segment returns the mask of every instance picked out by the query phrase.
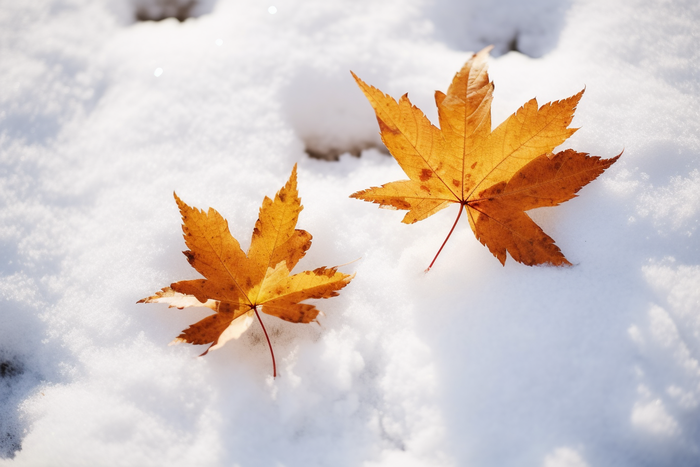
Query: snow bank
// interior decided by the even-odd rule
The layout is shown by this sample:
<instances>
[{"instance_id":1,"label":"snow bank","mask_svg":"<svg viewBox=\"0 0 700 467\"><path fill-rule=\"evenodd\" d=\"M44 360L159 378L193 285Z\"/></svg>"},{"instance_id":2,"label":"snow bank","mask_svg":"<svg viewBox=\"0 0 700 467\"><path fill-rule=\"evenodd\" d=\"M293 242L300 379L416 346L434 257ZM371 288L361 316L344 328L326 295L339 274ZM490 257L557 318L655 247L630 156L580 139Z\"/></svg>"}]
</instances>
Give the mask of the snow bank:
<instances>
[{"instance_id":1,"label":"snow bank","mask_svg":"<svg viewBox=\"0 0 700 467\"><path fill-rule=\"evenodd\" d=\"M3 254L0 269L0 465L329 465L404 466L467 465L572 467L602 465L692 466L700 463L700 329L698 219L700 204L699 65L700 9L696 2L612 1L533 2L527 7L516 1L232 1L203 2L187 21L135 22L139 7L168 15L160 1L44 0L6 4L0 12L0 242ZM541 104L587 88L573 124L582 128L565 145L608 158L625 151L617 165L565 205L532 213L575 265L569 269L531 268L508 261L504 268L473 237L466 223L459 225L431 273L423 273L453 222L456 206L410 227L400 223L402 214L347 198L354 191L405 177L393 159L383 154L372 111L348 71L398 98L404 92L436 122L433 91L443 89L474 50L493 41L497 49L489 69L496 86L493 114L497 123L535 95ZM197 208L216 207L228 220L233 235L246 247L263 196L276 193L299 162L299 187L304 207L298 226L314 234L314 243L298 269L352 262L342 269L358 276L338 297L321 302L322 326L301 326L267 319L281 374L273 381L265 340L256 324L240 339L201 359L195 346L166 347L171 338L207 312L134 303L173 281L197 277L184 258L179 216L171 192ZM310 158L308 154L340 159L334 162Z\"/></svg>"}]
</instances>

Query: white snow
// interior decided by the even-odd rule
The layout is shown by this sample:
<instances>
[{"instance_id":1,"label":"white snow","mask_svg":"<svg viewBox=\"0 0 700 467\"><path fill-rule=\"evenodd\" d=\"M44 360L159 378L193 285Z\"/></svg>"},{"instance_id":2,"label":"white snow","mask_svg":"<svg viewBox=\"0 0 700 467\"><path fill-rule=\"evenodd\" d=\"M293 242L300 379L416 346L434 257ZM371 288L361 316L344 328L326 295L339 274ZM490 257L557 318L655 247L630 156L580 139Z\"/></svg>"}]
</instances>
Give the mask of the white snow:
<instances>
[{"instance_id":1,"label":"white snow","mask_svg":"<svg viewBox=\"0 0 700 467\"><path fill-rule=\"evenodd\" d=\"M700 4L695 0L568 0L380 0L206 0L36 0L2 3L0 19L0 466L73 465L272 466L695 466L700 465ZM429 274L423 273L453 223L457 206L409 227L399 222L403 215L347 197L358 190L406 177L393 159L382 153L375 117L348 70L397 98L405 92L435 122L434 90L446 90L453 75L472 53L491 43L496 45L489 72L495 84L494 123L498 123L533 96L542 104L586 89L572 126L582 127L564 146L608 158L624 150L621 160L567 204L531 213L574 264L573 268L527 267L508 260L504 268L475 238L462 221ZM313 245L297 270L348 263L341 270L358 275L340 296L321 302L321 326L295 325L266 317L281 374L273 380L265 339L257 322L239 339L199 359L202 347L166 344L208 311L134 303L174 281L198 277L180 252L185 250L173 190L191 206L217 208L245 249L262 200L283 186L295 162L299 164L299 188L304 208L298 225L315 236ZM188 10L189 20L135 21L137 13L156 18ZM340 157L332 162L309 158L306 151Z\"/></svg>"}]
</instances>

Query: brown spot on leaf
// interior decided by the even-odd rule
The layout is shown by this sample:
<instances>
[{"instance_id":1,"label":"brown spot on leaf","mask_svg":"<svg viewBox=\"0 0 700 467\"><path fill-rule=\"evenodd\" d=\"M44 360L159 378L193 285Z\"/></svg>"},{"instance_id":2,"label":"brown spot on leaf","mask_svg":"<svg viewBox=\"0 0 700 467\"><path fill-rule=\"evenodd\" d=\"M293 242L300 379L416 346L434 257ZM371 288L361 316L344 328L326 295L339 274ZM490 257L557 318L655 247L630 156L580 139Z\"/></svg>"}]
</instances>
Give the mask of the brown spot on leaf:
<instances>
[{"instance_id":1,"label":"brown spot on leaf","mask_svg":"<svg viewBox=\"0 0 700 467\"><path fill-rule=\"evenodd\" d=\"M397 199L395 199L391 201L391 206L397 209L408 210L410 210L411 206L411 205L408 201Z\"/></svg>"},{"instance_id":2,"label":"brown spot on leaf","mask_svg":"<svg viewBox=\"0 0 700 467\"><path fill-rule=\"evenodd\" d=\"M421 181L426 181L432 178L433 174L433 172L429 169L422 169L419 177Z\"/></svg>"}]
</instances>

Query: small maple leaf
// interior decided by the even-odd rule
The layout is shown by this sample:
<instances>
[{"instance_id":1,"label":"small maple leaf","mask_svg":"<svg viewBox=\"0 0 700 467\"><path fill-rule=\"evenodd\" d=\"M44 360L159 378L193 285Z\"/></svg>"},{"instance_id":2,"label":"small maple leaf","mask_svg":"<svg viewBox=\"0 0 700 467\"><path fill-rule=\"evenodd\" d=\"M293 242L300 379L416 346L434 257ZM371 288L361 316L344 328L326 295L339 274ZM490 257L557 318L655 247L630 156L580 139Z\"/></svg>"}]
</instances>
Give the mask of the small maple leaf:
<instances>
[{"instance_id":1,"label":"small maple leaf","mask_svg":"<svg viewBox=\"0 0 700 467\"><path fill-rule=\"evenodd\" d=\"M240 337L257 317L263 329L272 356L274 377L276 373L275 358L269 338L258 311L295 323L309 323L316 320L319 310L312 304L300 303L304 300L327 298L338 295L338 291L347 285L354 276L341 273L335 268L322 267L292 275L289 273L310 248L312 236L308 232L295 228L302 206L298 195L295 165L288 182L276 195L273 201L265 196L253 233L248 254L243 252L238 242L230 233L227 222L213 207L207 212L190 207L174 194L182 216L185 242L189 250L184 252L189 262L205 279L187 280L176 282L137 303L166 303L171 307L208 307L216 312L186 329L171 343L212 344L203 354L221 347L228 341Z\"/></svg>"},{"instance_id":2,"label":"small maple leaf","mask_svg":"<svg viewBox=\"0 0 700 467\"><path fill-rule=\"evenodd\" d=\"M457 219L428 269L432 266L452 233L464 209L467 213L470 225L477 238L505 265L507 251L516 261L529 265L549 263L558 266L570 264L550 237L524 212L538 207L555 206L576 196L577 192L615 162L620 156L605 160L569 149L553 155L552 151L577 130L568 127L583 91L563 100L549 103L539 107L535 98L529 101L493 131L491 123L491 104L494 86L489 80L486 62L491 46L473 56L455 76L446 94L437 91L435 95L441 128L432 125L420 109L412 105L406 93L397 101L374 87L368 85L351 72L375 111L384 143L409 178L354 193L350 197L376 203L385 208L408 210L402 222L409 224L425 219L453 203L461 205Z\"/></svg>"}]
</instances>

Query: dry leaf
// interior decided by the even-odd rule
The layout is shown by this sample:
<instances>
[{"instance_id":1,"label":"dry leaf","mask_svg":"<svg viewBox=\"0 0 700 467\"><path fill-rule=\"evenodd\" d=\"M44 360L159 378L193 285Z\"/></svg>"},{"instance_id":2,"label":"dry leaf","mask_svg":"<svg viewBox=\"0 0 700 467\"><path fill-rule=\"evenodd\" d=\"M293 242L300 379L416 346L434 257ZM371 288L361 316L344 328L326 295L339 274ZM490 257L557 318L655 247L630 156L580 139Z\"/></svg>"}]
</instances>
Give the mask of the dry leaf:
<instances>
[{"instance_id":1,"label":"dry leaf","mask_svg":"<svg viewBox=\"0 0 700 467\"><path fill-rule=\"evenodd\" d=\"M490 47L473 56L455 76L446 95L438 90L435 95L441 128L433 126L420 109L413 106L405 94L397 101L353 75L376 112L383 141L409 178L354 193L351 197L376 203L385 208L408 210L402 222L410 224L428 217L453 203L461 205L457 219L440 249L439 254L455 227L464 207L471 227L477 238L505 265L507 251L516 261L529 265L548 263L557 266L570 264L553 241L524 211L539 207L555 206L574 197L581 188L593 180L620 157L603 160L570 149L552 155L553 150L577 130L568 127L583 91L569 98L539 106L533 98L493 131L491 123L491 104L494 85L489 81L486 62Z\"/></svg>"},{"instance_id":2,"label":"dry leaf","mask_svg":"<svg viewBox=\"0 0 700 467\"><path fill-rule=\"evenodd\" d=\"M269 344L269 339L258 311L295 323L309 323L316 320L319 311L313 304L300 303L307 299L321 299L338 295L338 291L347 285L354 276L337 272L336 268L323 267L290 276L290 272L310 247L312 237L308 232L295 228L302 207L298 196L295 164L289 181L276 195L274 200L265 197L254 229L248 254L244 253L236 239L230 234L227 221L212 207L207 213L189 206L174 195L182 216L185 242L189 250L184 252L189 262L205 279L186 280L174 283L138 303L166 303L171 307L208 307L216 312L184 330L172 343L212 344L203 354L221 347L229 340L237 338L251 325L257 316ZM273 373L276 377L274 354L270 345L273 363Z\"/></svg>"}]
</instances>

